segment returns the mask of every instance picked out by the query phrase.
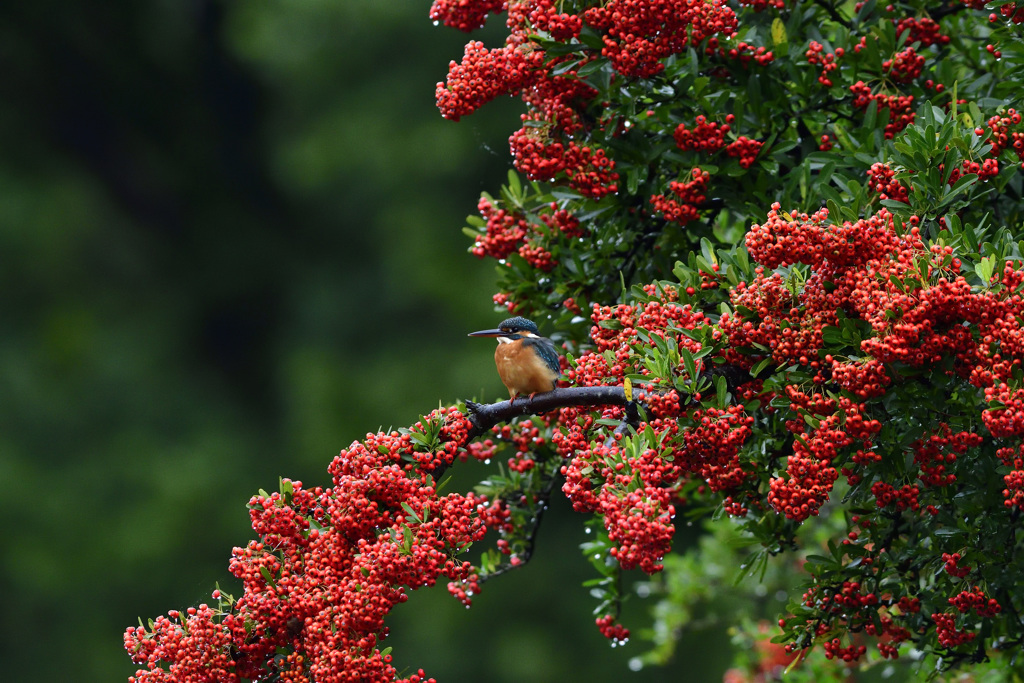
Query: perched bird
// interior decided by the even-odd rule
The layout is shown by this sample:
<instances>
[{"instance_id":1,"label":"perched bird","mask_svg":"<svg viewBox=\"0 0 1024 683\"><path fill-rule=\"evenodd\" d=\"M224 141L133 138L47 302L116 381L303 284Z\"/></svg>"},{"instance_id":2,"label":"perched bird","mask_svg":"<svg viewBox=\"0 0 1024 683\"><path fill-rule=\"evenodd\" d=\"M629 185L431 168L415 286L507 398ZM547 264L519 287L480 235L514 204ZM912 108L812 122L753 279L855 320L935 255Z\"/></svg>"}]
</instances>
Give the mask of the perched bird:
<instances>
[{"instance_id":1,"label":"perched bird","mask_svg":"<svg viewBox=\"0 0 1024 683\"><path fill-rule=\"evenodd\" d=\"M509 391L512 403L519 394L529 394L531 399L535 394L552 391L561 374L558 354L553 343L548 339L537 335L538 326L533 322L521 317L513 317L502 322L498 328L473 332L468 336L481 337L496 337L498 342L495 357L497 369L503 383Z\"/></svg>"}]
</instances>

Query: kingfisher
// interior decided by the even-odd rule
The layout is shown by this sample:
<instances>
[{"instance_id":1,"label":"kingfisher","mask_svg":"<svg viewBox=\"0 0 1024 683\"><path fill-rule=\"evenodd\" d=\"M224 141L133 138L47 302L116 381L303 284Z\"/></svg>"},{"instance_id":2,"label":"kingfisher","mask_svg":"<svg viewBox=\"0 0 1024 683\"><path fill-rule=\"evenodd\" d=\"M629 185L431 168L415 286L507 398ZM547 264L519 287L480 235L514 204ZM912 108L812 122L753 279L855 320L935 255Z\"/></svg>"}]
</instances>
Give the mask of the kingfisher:
<instances>
[{"instance_id":1,"label":"kingfisher","mask_svg":"<svg viewBox=\"0 0 1024 683\"><path fill-rule=\"evenodd\" d=\"M494 355L497 369L503 383L510 393L510 404L519 394L529 394L531 400L535 394L553 391L561 374L558 354L551 340L537 335L538 328L535 323L522 317L513 317L503 321L498 328L478 331L467 335L473 337L496 337L498 345Z\"/></svg>"}]
</instances>

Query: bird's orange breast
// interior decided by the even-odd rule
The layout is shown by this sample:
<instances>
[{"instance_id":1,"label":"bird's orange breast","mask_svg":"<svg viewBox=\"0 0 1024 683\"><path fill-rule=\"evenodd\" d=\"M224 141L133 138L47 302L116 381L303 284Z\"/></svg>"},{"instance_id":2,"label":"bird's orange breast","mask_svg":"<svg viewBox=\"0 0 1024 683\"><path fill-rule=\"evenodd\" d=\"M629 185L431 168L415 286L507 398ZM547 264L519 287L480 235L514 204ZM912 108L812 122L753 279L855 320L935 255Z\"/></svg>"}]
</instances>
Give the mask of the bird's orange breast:
<instances>
[{"instance_id":1,"label":"bird's orange breast","mask_svg":"<svg viewBox=\"0 0 1024 683\"><path fill-rule=\"evenodd\" d=\"M517 340L510 343L499 343L495 353L495 360L498 372L503 383L508 389L513 398L519 394L529 394L547 392L553 390L558 376L534 351Z\"/></svg>"}]
</instances>

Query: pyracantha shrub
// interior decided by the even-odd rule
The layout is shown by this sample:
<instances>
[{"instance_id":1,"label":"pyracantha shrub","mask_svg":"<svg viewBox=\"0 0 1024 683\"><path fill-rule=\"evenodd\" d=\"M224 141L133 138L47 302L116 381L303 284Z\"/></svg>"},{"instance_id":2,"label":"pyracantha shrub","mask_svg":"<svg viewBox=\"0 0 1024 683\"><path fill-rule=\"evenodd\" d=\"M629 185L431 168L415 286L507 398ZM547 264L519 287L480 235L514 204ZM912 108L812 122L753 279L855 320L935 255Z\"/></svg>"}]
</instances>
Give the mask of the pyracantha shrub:
<instances>
[{"instance_id":1,"label":"pyracantha shrub","mask_svg":"<svg viewBox=\"0 0 1024 683\"><path fill-rule=\"evenodd\" d=\"M563 377L557 390L526 402L441 407L407 430L367 435L330 463L331 486L308 489L293 481L249 501L255 539L233 553L230 568L244 592L130 628L124 639L143 681L271 680L292 681L395 681L385 618L417 588L445 580L455 598L470 605L486 580L528 564L547 501L563 494L593 533L582 549L595 569L596 627L616 643L630 636L619 614L623 571L638 570L655 597L653 647L640 663L665 662L699 601L734 601L742 651L726 680L765 680L787 666L799 681L847 675L849 663L888 660L891 674L912 678L925 669L981 669L990 658L994 676L1021 674L1024 544L1019 531L1024 500L1024 240L1021 7L1006 1L898 4L696 0L437 0L429 12L434 21L466 31L503 19L509 33L501 46L472 41L435 89L440 114L454 122L506 94L523 100L522 127L511 133L509 185L481 199L469 228L474 256L497 259L500 273L495 305L539 320L561 344ZM472 493L439 492L441 474L470 457L503 465ZM704 518L705 536L694 549L672 548L682 518ZM748 588L733 588L694 556L732 564Z\"/></svg>"}]
</instances>

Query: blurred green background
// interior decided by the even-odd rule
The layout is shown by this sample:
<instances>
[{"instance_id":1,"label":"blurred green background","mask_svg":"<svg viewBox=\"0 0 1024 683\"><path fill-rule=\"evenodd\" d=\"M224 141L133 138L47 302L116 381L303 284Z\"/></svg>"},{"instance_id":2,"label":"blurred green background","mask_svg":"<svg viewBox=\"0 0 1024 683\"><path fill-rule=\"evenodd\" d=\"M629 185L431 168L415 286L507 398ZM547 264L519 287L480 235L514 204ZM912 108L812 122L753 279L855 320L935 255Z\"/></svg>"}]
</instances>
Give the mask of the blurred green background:
<instances>
[{"instance_id":1,"label":"blurred green background","mask_svg":"<svg viewBox=\"0 0 1024 683\"><path fill-rule=\"evenodd\" d=\"M7 605L0 640L5 680L117 681L135 671L121 645L122 630L138 621L207 600L216 581L231 590L227 566L230 550L251 538L245 503L258 488L274 489L281 475L313 485L327 483L326 466L339 449L377 428L406 425L441 402L501 396L489 348L464 333L493 323L494 265L469 257L460 227L482 190L496 190L508 169L507 137L518 125L519 105L496 102L458 125L440 119L432 93L468 37L430 24L427 2L120 0L92 3L47 1L0 4L0 466L2 533L0 589ZM397 661L448 681L663 680L720 680L724 653L709 654L722 635L706 634L698 656L681 652L679 669L632 673L626 664L644 645L614 650L597 634L583 580L592 577L576 546L583 538L581 519L558 504L530 567L489 584L468 613L443 589L419 592L394 613L392 643ZM463 467L464 486L483 475L482 465ZM503 37L500 24L483 35L493 46ZM630 612L640 623L645 606L635 600Z\"/></svg>"}]
</instances>

